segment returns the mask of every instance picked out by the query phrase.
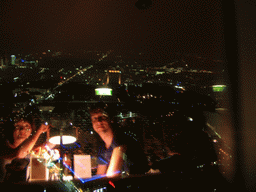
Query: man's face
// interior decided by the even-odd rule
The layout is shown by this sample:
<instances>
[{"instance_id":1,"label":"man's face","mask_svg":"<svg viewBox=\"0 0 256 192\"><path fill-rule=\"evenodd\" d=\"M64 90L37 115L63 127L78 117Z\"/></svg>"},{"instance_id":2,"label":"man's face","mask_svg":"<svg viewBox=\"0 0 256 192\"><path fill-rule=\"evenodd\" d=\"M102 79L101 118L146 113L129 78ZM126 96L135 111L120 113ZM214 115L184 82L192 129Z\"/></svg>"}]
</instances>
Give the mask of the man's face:
<instances>
[{"instance_id":1,"label":"man's face","mask_svg":"<svg viewBox=\"0 0 256 192\"><path fill-rule=\"evenodd\" d=\"M110 124L109 123L109 119L107 115L100 112L101 113L95 113L91 115L91 119L94 131L99 134L102 133L106 132L110 130L111 130Z\"/></svg>"},{"instance_id":2,"label":"man's face","mask_svg":"<svg viewBox=\"0 0 256 192\"><path fill-rule=\"evenodd\" d=\"M24 141L25 140L30 136L32 132L32 128L30 123L22 120L14 124L15 127L13 135L14 137L14 141L16 140L20 140Z\"/></svg>"}]
</instances>

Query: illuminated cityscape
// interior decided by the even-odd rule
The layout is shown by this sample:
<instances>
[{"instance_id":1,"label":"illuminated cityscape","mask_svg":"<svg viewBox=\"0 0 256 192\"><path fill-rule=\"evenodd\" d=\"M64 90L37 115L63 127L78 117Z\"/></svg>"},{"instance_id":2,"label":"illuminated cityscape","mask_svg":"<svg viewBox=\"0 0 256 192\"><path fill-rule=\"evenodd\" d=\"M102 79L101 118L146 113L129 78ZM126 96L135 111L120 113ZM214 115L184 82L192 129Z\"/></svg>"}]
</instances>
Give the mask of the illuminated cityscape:
<instances>
[{"instance_id":1,"label":"illuminated cityscape","mask_svg":"<svg viewBox=\"0 0 256 192\"><path fill-rule=\"evenodd\" d=\"M192 113L186 114L186 118L181 116L177 110L182 110L186 108L192 108L211 111L217 108L226 108L224 89L217 86L227 86L224 82L216 81L216 79L222 79L223 71L213 70L201 68L196 68L196 63L188 63L192 59L188 57L187 62L185 55L181 60L176 59L166 64L150 65L145 62L123 60L121 55L115 56L113 50L106 53L94 52L87 52L83 54L85 58L89 54L89 59L82 59L78 60L72 57L66 58L70 53L65 54L61 51L52 51L48 50L40 54L18 55L17 57L13 55L9 58L2 57L1 74L2 72L1 81L2 85L8 84L13 86L13 93L17 94L25 93L31 97L33 102L38 104L44 112L52 112L54 108L46 106L55 105L51 102L95 102L97 100L128 103L132 101L142 106L150 106L151 110L144 108L137 113L138 108L131 108L127 111L116 114L120 125L129 124L130 128L124 132L140 138L144 134L144 139L148 137L144 150L151 155L155 154L156 158L165 158L168 150L163 142L155 137L151 138L150 133L145 130L154 130L158 123L163 121L157 118L169 117L184 118L189 121L193 121ZM80 127L80 132L85 135L90 133L91 129L85 128L88 123L88 115L86 110L81 110L76 109L77 114L84 114L80 117L78 116ZM114 89L114 93L110 97L106 96L102 99L95 97L95 93L93 87L110 87ZM141 129L133 129L130 123L136 119L136 123L141 120L145 123ZM193 93L195 94L194 98L190 94L191 100L187 100L187 94ZM116 61L108 61L109 56L115 57ZM93 153L93 149L83 149L88 152ZM222 61L212 61L213 63L222 64ZM196 62L202 62L202 58L197 58ZM156 114L152 110L153 108L159 110ZM164 135L164 130L161 130L160 135ZM89 139L93 147L93 141ZM148 117L153 117L152 121Z\"/></svg>"},{"instance_id":2,"label":"illuminated cityscape","mask_svg":"<svg viewBox=\"0 0 256 192\"><path fill-rule=\"evenodd\" d=\"M113 71L117 69L121 77L120 82L130 85L144 83L165 83L175 86L178 82L182 82L182 85L188 89L194 86L200 86L200 88L208 87L214 85L214 83L222 84L226 82L213 82L219 79L223 79L223 72L221 66L224 64L223 61L211 61L198 57L187 56L179 57L182 59L172 59L169 63L153 64L143 61L143 58L132 61L128 59L126 61L120 56L115 56L113 52L104 53L92 52L89 51L84 54L84 58L77 59L74 57L68 57L69 53L64 54L60 51L54 52L49 50L46 52L24 55L23 57L21 54L2 57L1 58L1 69L2 73L1 78L3 83L7 80L10 82L27 82L47 79L51 79L58 82L59 84L66 82L80 82L88 84L102 84L107 83L110 74L116 73ZM104 62L104 58L109 56L107 55L114 57L114 61L109 60L108 58ZM27 71L33 76L27 77L23 77L27 74L21 73ZM13 71L14 68L16 73L8 73L8 71ZM212 69L208 67L212 65ZM18 76L14 76L17 72ZM138 56L142 54L139 53ZM90 70L86 72L89 68Z\"/></svg>"},{"instance_id":3,"label":"illuminated cityscape","mask_svg":"<svg viewBox=\"0 0 256 192\"><path fill-rule=\"evenodd\" d=\"M130 1L70 1L20 1L14 2L7 0L0 6L3 11L3 22L0 37L0 87L2 91L0 95L0 185L5 186L11 182L15 185L7 186L11 192L34 187L36 191L100 192L107 191L195 191L230 191L225 188L230 181L235 183L240 179L234 177L238 174L248 172L245 161L241 161L245 155L242 143L251 143L242 137L238 127L244 125L239 120L244 117L238 111L246 108L241 101L236 103L236 99L249 94L242 92L249 84L236 90L235 86L242 81L231 81L242 73L236 61L240 56L232 37L235 28L229 21L232 14L226 14L234 7L223 1L202 1L198 0L187 2L142 0ZM230 43L235 45L229 51L227 47Z\"/></svg>"}]
</instances>

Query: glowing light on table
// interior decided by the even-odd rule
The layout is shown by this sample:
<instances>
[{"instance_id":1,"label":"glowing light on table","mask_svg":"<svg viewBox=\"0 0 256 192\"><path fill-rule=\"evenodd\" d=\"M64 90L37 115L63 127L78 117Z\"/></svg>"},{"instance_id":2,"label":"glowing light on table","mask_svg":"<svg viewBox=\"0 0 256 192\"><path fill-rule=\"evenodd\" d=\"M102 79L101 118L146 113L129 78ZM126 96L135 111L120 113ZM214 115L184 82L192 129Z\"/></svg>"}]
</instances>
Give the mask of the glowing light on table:
<instances>
[{"instance_id":1,"label":"glowing light on table","mask_svg":"<svg viewBox=\"0 0 256 192\"><path fill-rule=\"evenodd\" d=\"M62 138L62 144L67 145L65 144L70 144L76 142L77 138L76 140L76 137L68 135L63 135ZM49 140L49 142L53 144L58 144L59 146L60 142L60 136L53 136L55 137L51 137Z\"/></svg>"}]
</instances>

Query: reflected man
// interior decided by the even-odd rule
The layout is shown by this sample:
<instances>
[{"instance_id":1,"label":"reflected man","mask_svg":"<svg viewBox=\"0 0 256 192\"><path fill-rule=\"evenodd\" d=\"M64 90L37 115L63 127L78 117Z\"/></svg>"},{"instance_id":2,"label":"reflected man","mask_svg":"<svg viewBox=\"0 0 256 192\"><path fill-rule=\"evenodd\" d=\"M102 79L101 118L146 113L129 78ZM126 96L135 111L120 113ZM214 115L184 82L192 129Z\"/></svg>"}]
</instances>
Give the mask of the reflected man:
<instances>
[{"instance_id":1,"label":"reflected man","mask_svg":"<svg viewBox=\"0 0 256 192\"><path fill-rule=\"evenodd\" d=\"M99 137L100 142L102 143L99 148L98 156L97 161L98 166L97 171L97 175L102 175L113 176L118 174L124 172L128 174L143 174L148 171L148 163L143 151L137 142L133 139L127 136L123 133L121 133L114 129L110 121L109 115L104 108L96 107L90 110L91 119L93 128Z\"/></svg>"}]
</instances>

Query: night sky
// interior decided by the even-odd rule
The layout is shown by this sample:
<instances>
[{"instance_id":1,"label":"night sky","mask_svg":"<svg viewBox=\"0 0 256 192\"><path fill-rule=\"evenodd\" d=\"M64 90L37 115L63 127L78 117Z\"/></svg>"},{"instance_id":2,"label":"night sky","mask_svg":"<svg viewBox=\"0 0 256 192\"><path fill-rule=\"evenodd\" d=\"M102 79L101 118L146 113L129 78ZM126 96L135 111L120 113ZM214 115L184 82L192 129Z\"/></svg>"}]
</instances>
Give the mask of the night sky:
<instances>
[{"instance_id":1,"label":"night sky","mask_svg":"<svg viewBox=\"0 0 256 192\"><path fill-rule=\"evenodd\" d=\"M130 55L134 53L144 52L146 58L159 61L163 61L168 58L171 54L177 53L186 54L192 54L215 59L223 58L223 43L224 39L222 29L222 12L218 1L187 0L163 1L155 0L150 8L145 10L140 10L135 6L136 0L123 1L117 0L113 0L109 1L105 0L79 0L75 1L71 0L46 0L42 1L32 0L20 0L16 1L6 0L1 3L1 22L0 47L1 55L6 54L16 54L20 52L28 53L33 52L40 52L50 50L60 50L64 49L73 51L77 49L104 51L112 50L121 55Z\"/></svg>"}]
</instances>

